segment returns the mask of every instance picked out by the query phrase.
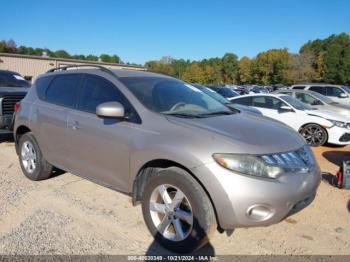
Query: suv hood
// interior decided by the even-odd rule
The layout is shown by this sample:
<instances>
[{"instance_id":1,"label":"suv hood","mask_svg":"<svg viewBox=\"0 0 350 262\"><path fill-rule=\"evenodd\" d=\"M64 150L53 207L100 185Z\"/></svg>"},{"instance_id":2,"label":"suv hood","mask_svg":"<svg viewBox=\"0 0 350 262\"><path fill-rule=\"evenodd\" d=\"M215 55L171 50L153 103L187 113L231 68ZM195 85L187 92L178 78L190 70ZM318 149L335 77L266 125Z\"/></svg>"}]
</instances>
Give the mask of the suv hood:
<instances>
[{"instance_id":1,"label":"suv hood","mask_svg":"<svg viewBox=\"0 0 350 262\"><path fill-rule=\"evenodd\" d=\"M287 126L277 121L264 117L257 117L253 115L244 114L236 113L238 114L195 119L189 119L173 117L167 117L170 122L181 125L185 125L186 127L196 129L193 133L200 135L200 130L204 130L215 136L215 138L221 140L226 145L231 144L230 149L232 153L265 154L284 152L295 150L305 145L304 139L296 132Z\"/></svg>"},{"instance_id":2,"label":"suv hood","mask_svg":"<svg viewBox=\"0 0 350 262\"><path fill-rule=\"evenodd\" d=\"M321 110L315 109L317 110L305 110L305 111L308 115L317 116L326 119L334 120L343 122L348 123L350 122L350 118L342 115L338 113L330 111L325 110Z\"/></svg>"}]
</instances>

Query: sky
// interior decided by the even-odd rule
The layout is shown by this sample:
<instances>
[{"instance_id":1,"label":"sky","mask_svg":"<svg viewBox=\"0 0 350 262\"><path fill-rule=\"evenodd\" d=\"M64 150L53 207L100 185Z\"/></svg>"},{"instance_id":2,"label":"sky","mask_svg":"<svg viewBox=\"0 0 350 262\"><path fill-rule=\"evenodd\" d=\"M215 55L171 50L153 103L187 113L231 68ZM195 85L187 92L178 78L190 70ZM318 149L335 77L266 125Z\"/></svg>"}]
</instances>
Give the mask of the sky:
<instances>
[{"instance_id":1,"label":"sky","mask_svg":"<svg viewBox=\"0 0 350 262\"><path fill-rule=\"evenodd\" d=\"M18 45L46 48L53 50L64 49L72 54L117 54L125 62L141 64L147 61L159 59L163 56L195 60L214 57L221 57L228 52L236 53L239 57L245 56L253 57L262 51L274 48L287 48L292 52L297 52L302 45L309 40L320 39L343 32L350 34L350 0L186 0L45 0L1 0L0 40L13 39Z\"/></svg>"}]
</instances>

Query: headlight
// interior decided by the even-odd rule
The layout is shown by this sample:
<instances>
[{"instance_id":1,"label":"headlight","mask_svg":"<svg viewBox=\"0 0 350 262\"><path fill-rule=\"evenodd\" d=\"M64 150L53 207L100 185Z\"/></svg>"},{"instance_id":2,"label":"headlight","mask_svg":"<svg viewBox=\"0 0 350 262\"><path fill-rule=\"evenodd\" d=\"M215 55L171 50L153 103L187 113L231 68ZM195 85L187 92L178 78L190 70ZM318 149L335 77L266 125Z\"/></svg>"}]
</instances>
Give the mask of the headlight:
<instances>
[{"instance_id":1,"label":"headlight","mask_svg":"<svg viewBox=\"0 0 350 262\"><path fill-rule=\"evenodd\" d=\"M256 176L270 178L277 178L285 172L281 167L269 165L265 164L263 160L258 159L256 156L250 155L225 154L214 154L213 157L218 164L230 170L238 172L243 174Z\"/></svg>"},{"instance_id":2,"label":"headlight","mask_svg":"<svg viewBox=\"0 0 350 262\"><path fill-rule=\"evenodd\" d=\"M340 121L333 120L329 119L326 119L329 121L335 126L342 128L349 128L348 124L344 122Z\"/></svg>"},{"instance_id":3,"label":"headlight","mask_svg":"<svg viewBox=\"0 0 350 262\"><path fill-rule=\"evenodd\" d=\"M317 165L312 154L311 149L307 146L305 146L297 151L267 155L257 155L235 154L214 154L213 157L218 164L225 168L242 174L275 179L286 173L308 173L311 167Z\"/></svg>"}]
</instances>

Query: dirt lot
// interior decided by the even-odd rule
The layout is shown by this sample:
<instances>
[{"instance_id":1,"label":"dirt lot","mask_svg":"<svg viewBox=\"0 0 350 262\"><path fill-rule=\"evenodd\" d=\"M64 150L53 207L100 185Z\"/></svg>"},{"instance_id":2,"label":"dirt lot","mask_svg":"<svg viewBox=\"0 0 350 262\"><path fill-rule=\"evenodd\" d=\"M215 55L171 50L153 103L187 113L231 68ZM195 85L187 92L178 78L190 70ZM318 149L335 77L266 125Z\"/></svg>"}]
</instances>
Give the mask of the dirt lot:
<instances>
[{"instance_id":1,"label":"dirt lot","mask_svg":"<svg viewBox=\"0 0 350 262\"><path fill-rule=\"evenodd\" d=\"M97 185L70 174L63 174L42 182L31 182L22 175L15 152L13 143L3 142L0 146L0 254L146 254L164 254L168 252L154 242L147 230L142 218L140 206L133 208L128 197ZM332 176L324 173L325 180L321 184L316 198L312 205L301 212L276 225L264 228L242 229L236 229L231 237L217 233L213 238L210 245L203 252L219 255L228 254L350 254L350 191L340 190L331 186L328 182ZM343 148L337 148L325 147L314 150L323 172L335 174L341 159L350 159L350 146Z\"/></svg>"}]
</instances>

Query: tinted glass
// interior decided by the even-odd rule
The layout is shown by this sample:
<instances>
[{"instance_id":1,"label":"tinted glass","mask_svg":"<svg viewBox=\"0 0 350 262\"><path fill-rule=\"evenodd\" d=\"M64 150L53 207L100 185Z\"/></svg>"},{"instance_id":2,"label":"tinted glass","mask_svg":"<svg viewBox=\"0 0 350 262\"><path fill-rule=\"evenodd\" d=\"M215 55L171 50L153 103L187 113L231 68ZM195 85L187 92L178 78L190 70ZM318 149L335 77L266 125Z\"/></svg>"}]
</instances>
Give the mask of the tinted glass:
<instances>
[{"instance_id":1,"label":"tinted glass","mask_svg":"<svg viewBox=\"0 0 350 262\"><path fill-rule=\"evenodd\" d=\"M331 86L326 86L326 90L327 96L336 97L337 97L342 93L343 93L345 92L341 89L337 87Z\"/></svg>"},{"instance_id":2,"label":"tinted glass","mask_svg":"<svg viewBox=\"0 0 350 262\"><path fill-rule=\"evenodd\" d=\"M143 105L153 111L170 115L175 115L181 117L192 116L190 117L215 113L219 112L232 113L228 108L217 101L197 88L191 85L175 79L160 77L124 77L119 78L137 98Z\"/></svg>"},{"instance_id":3,"label":"tinted glass","mask_svg":"<svg viewBox=\"0 0 350 262\"><path fill-rule=\"evenodd\" d=\"M257 97L252 97L252 105L255 107L271 109L277 110L283 105L285 105L282 101L276 98L267 96L255 96Z\"/></svg>"},{"instance_id":4,"label":"tinted glass","mask_svg":"<svg viewBox=\"0 0 350 262\"><path fill-rule=\"evenodd\" d=\"M95 114L97 106L103 103L108 102L119 102L125 106L125 101L124 97L116 87L112 83L105 79L97 76L85 76L85 79L83 83L82 89L80 93L79 98L78 109L84 111L89 112Z\"/></svg>"},{"instance_id":5,"label":"tinted glass","mask_svg":"<svg viewBox=\"0 0 350 262\"><path fill-rule=\"evenodd\" d=\"M14 74L13 72L9 72L3 71L1 72L0 73L0 87L30 87L30 83L26 81L23 77L18 74Z\"/></svg>"},{"instance_id":6,"label":"tinted glass","mask_svg":"<svg viewBox=\"0 0 350 262\"><path fill-rule=\"evenodd\" d=\"M232 100L232 103L235 103L243 105L250 106L252 105L252 101L251 97L243 97L239 98Z\"/></svg>"},{"instance_id":7,"label":"tinted glass","mask_svg":"<svg viewBox=\"0 0 350 262\"><path fill-rule=\"evenodd\" d=\"M239 94L232 90L233 89L227 88L219 88L215 91L221 95L227 98L235 97L239 95Z\"/></svg>"},{"instance_id":8,"label":"tinted glass","mask_svg":"<svg viewBox=\"0 0 350 262\"><path fill-rule=\"evenodd\" d=\"M308 89L310 90L318 93L326 95L325 94L325 88L321 86L312 86Z\"/></svg>"},{"instance_id":9,"label":"tinted glass","mask_svg":"<svg viewBox=\"0 0 350 262\"><path fill-rule=\"evenodd\" d=\"M343 86L343 88L349 95L350 93L350 87L348 86Z\"/></svg>"},{"instance_id":10,"label":"tinted glass","mask_svg":"<svg viewBox=\"0 0 350 262\"><path fill-rule=\"evenodd\" d=\"M78 83L81 75L75 74L68 74L66 75L59 75L54 78L47 89L46 94L46 101L56 104L73 108L76 103L76 98Z\"/></svg>"},{"instance_id":11,"label":"tinted glass","mask_svg":"<svg viewBox=\"0 0 350 262\"><path fill-rule=\"evenodd\" d=\"M306 87L304 86L294 86L293 89L304 89Z\"/></svg>"},{"instance_id":12,"label":"tinted glass","mask_svg":"<svg viewBox=\"0 0 350 262\"><path fill-rule=\"evenodd\" d=\"M45 99L45 93L48 86L53 78L54 77L41 77L36 80L35 85L37 92L39 98L41 99Z\"/></svg>"}]
</instances>

